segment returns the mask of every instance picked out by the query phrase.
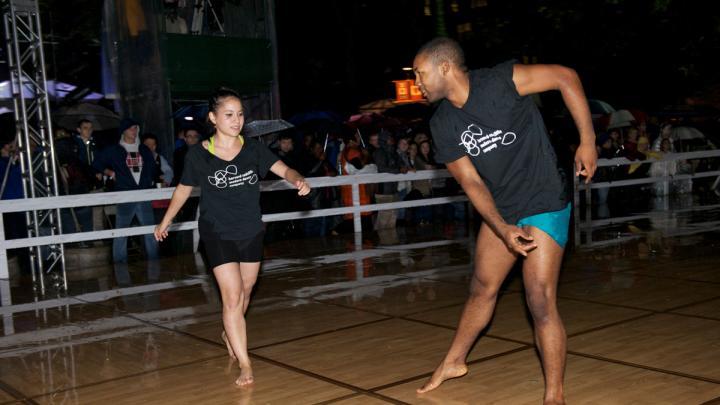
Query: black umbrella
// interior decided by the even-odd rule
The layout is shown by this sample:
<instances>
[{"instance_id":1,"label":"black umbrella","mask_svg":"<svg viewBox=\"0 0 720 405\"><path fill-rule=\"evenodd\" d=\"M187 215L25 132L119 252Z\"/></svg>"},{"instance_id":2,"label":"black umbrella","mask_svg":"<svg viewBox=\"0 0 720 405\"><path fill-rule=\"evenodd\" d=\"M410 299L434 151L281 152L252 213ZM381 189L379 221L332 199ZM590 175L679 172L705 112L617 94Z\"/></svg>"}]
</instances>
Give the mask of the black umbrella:
<instances>
[{"instance_id":1,"label":"black umbrella","mask_svg":"<svg viewBox=\"0 0 720 405\"><path fill-rule=\"evenodd\" d=\"M93 125L93 129L100 131L119 127L120 117L114 112L106 108L99 105L87 103L80 103L74 105L60 108L52 114L56 124L67 129L73 129L77 127L77 123L82 119L86 119L91 121Z\"/></svg>"}]
</instances>

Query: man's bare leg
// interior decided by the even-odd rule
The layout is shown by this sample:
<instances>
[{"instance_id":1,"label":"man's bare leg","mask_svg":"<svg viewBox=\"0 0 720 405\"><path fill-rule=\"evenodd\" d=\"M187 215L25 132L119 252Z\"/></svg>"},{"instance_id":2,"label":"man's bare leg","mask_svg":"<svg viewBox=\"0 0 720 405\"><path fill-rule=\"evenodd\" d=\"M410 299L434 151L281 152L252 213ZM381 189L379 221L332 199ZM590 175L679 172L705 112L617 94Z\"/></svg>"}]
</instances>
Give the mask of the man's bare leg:
<instances>
[{"instance_id":1,"label":"man's bare leg","mask_svg":"<svg viewBox=\"0 0 720 405\"><path fill-rule=\"evenodd\" d=\"M476 243L474 272L470 288L470 296L466 302L457 330L450 348L443 361L437 368L431 377L417 392L422 393L435 389L447 379L459 377L467 373L466 358L479 333L486 327L492 316L500 287L516 260L516 254L508 250L504 242L484 223L480 229Z\"/></svg>"},{"instance_id":2,"label":"man's bare leg","mask_svg":"<svg viewBox=\"0 0 720 405\"><path fill-rule=\"evenodd\" d=\"M566 333L557 308L557 284L564 250L546 233L534 227L526 227L525 230L531 234L539 247L529 253L523 265L523 277L528 307L533 317L536 345L540 355L545 378L545 386L544 405L564 404L563 380L566 357Z\"/></svg>"},{"instance_id":3,"label":"man's bare leg","mask_svg":"<svg viewBox=\"0 0 720 405\"><path fill-rule=\"evenodd\" d=\"M247 386L254 381L251 364L247 348L247 333L244 312L250 299L246 297L246 291L251 291L253 286L245 286L241 275L243 271L248 272L259 270L259 263L227 263L213 269L220 288L223 304L223 323L227 338L234 354L238 358L241 373L236 381L236 385ZM256 273L252 279L256 279Z\"/></svg>"}]
</instances>

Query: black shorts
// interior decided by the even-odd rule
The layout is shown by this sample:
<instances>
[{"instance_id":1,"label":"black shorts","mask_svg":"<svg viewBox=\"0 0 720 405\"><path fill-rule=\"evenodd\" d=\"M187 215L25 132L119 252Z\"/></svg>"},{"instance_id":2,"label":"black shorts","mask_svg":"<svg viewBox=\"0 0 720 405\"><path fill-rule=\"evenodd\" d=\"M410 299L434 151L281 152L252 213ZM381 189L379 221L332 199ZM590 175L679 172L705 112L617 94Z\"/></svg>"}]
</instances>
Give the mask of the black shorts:
<instances>
[{"instance_id":1,"label":"black shorts","mask_svg":"<svg viewBox=\"0 0 720 405\"><path fill-rule=\"evenodd\" d=\"M261 231L252 238L240 240L232 240L210 239L202 240L210 269L214 269L216 267L227 263L240 262L258 262L262 261L263 255L263 243L265 231Z\"/></svg>"}]
</instances>

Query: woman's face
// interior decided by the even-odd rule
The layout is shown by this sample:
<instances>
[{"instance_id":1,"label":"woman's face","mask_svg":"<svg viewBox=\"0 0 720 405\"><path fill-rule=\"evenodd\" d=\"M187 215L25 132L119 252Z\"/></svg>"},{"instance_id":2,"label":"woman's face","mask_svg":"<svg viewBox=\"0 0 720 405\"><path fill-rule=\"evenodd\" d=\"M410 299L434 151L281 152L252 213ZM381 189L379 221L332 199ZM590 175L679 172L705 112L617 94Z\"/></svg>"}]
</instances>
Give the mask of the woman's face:
<instances>
[{"instance_id":1,"label":"woman's face","mask_svg":"<svg viewBox=\"0 0 720 405\"><path fill-rule=\"evenodd\" d=\"M669 140L670 139L664 139L661 143L661 151L666 152L670 152L671 150L671 144Z\"/></svg>"},{"instance_id":2,"label":"woman's face","mask_svg":"<svg viewBox=\"0 0 720 405\"><path fill-rule=\"evenodd\" d=\"M413 143L414 144L409 145L408 150L409 155L411 158L415 158L416 157L418 153L418 149L417 145Z\"/></svg>"},{"instance_id":3,"label":"woman's face","mask_svg":"<svg viewBox=\"0 0 720 405\"><path fill-rule=\"evenodd\" d=\"M420 146L420 150L423 155L429 155L430 151L430 144L427 142L423 142Z\"/></svg>"},{"instance_id":4,"label":"woman's face","mask_svg":"<svg viewBox=\"0 0 720 405\"><path fill-rule=\"evenodd\" d=\"M216 131L220 134L228 136L238 136L243 128L244 122L244 113L240 101L234 97L226 97L218 106L216 111L211 111L209 114L210 121L215 125Z\"/></svg>"}]
</instances>

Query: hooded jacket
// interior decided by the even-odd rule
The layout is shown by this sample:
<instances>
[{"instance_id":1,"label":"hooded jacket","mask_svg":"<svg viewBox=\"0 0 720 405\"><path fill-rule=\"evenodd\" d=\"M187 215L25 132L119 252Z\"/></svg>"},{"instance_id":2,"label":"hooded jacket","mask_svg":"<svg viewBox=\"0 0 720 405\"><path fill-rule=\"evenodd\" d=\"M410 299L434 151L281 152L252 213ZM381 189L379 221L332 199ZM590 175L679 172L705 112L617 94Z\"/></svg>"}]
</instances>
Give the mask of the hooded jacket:
<instances>
[{"instance_id":1,"label":"hooded jacket","mask_svg":"<svg viewBox=\"0 0 720 405\"><path fill-rule=\"evenodd\" d=\"M125 119L121 122L120 129L120 137L119 142L104 149L97 153L92 166L101 173L106 169L112 169L115 173L115 191L121 191L154 188L155 169L154 158L152 151L148 147L141 143L138 135L135 140L135 144L138 148L138 152L143 162L138 183L134 177L127 164L128 152L123 145L123 134L125 130L135 125L140 125L132 119Z\"/></svg>"}]
</instances>

